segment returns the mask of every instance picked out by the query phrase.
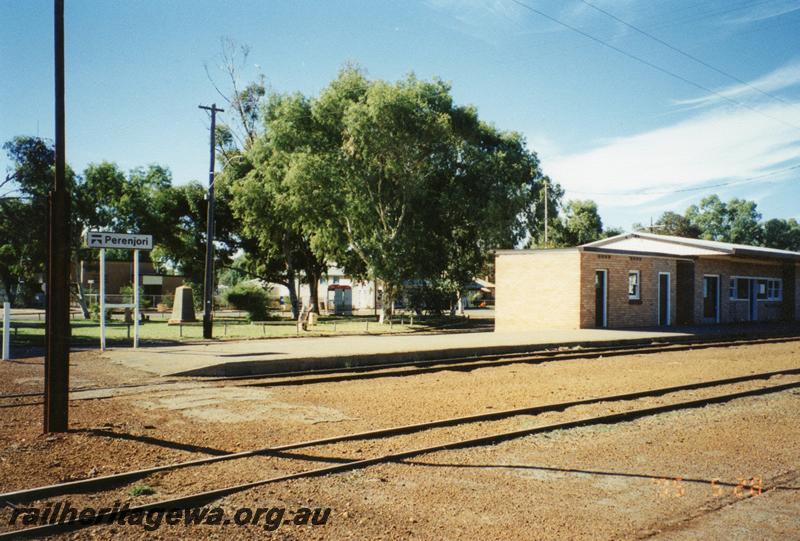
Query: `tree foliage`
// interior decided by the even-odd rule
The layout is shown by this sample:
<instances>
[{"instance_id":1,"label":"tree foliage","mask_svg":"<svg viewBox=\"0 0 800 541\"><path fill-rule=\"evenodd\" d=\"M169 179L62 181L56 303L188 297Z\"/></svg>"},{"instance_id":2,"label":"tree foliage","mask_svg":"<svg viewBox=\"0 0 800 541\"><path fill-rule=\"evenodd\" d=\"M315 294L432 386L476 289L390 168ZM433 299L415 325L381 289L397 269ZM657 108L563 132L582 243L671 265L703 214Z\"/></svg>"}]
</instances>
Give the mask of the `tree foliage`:
<instances>
[{"instance_id":1,"label":"tree foliage","mask_svg":"<svg viewBox=\"0 0 800 541\"><path fill-rule=\"evenodd\" d=\"M20 136L2 145L11 165L0 185L0 279L7 296L13 304L19 295L28 304L39 290L38 283L43 272L46 256L46 217L48 213L48 194L53 184L55 152L51 143L41 138ZM73 181L73 175L68 170L67 181L70 186Z\"/></svg>"},{"instance_id":2,"label":"tree foliage","mask_svg":"<svg viewBox=\"0 0 800 541\"><path fill-rule=\"evenodd\" d=\"M796 219L771 219L765 222L761 221L762 215L758 210L756 202L737 198L724 202L715 194L703 198L698 204L690 205L683 215L670 211L664 212L654 224L653 232L662 234L719 241L800 251L800 226ZM636 223L633 229L642 230L651 229Z\"/></svg>"},{"instance_id":3,"label":"tree foliage","mask_svg":"<svg viewBox=\"0 0 800 541\"><path fill-rule=\"evenodd\" d=\"M762 232L760 224L761 215L757 210L756 202L734 198L726 203L721 201L717 195L711 195L702 199L698 205L691 205L686 211L685 216L689 222L700 230L700 237L709 240L747 244L760 245Z\"/></svg>"},{"instance_id":4,"label":"tree foliage","mask_svg":"<svg viewBox=\"0 0 800 541\"><path fill-rule=\"evenodd\" d=\"M566 204L562 218L556 222L553 231L554 246L576 246L597 240L603 237L603 226L596 203L591 200L571 200Z\"/></svg>"},{"instance_id":5,"label":"tree foliage","mask_svg":"<svg viewBox=\"0 0 800 541\"><path fill-rule=\"evenodd\" d=\"M252 168L234 188L235 207L248 233L265 239L270 232L291 232L304 253L306 246L321 268L332 260L348 269L348 273L382 282L387 308L405 280L414 279L437 281L456 291L482 268L492 247L513 247L524 238L535 221L534 206L542 179L537 159L518 134L501 132L480 120L474 108L454 105L449 85L439 80L421 81L412 75L395 83L368 79L357 68L348 67L315 99L294 95L272 95L265 109L265 131L245 155Z\"/></svg>"}]
</instances>

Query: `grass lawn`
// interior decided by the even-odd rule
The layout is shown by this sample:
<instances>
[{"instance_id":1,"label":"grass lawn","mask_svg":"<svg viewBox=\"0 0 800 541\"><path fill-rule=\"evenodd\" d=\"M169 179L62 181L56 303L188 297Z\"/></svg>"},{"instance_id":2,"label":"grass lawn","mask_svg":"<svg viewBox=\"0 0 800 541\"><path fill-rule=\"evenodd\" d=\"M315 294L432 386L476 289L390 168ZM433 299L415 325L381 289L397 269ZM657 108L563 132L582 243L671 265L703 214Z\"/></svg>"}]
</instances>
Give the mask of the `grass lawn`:
<instances>
[{"instance_id":1,"label":"grass lawn","mask_svg":"<svg viewBox=\"0 0 800 541\"><path fill-rule=\"evenodd\" d=\"M409 324L409 316L396 317L392 324L379 325L374 318L324 316L308 331L298 331L295 321L286 320L251 323L243 318L215 319L213 333L216 340L271 338L302 336L324 336L366 334L406 333L453 326L468 325L469 321L462 318L436 317L415 317L413 326ZM152 320L140 324L140 343L174 343L202 339L202 322L179 325L168 325L164 320ZM45 323L41 321L22 320L12 321L11 346L44 346ZM99 344L100 327L98 321L72 320L71 325L73 346L95 346ZM114 320L106 325L106 340L109 347L130 345L132 341L133 326Z\"/></svg>"}]
</instances>

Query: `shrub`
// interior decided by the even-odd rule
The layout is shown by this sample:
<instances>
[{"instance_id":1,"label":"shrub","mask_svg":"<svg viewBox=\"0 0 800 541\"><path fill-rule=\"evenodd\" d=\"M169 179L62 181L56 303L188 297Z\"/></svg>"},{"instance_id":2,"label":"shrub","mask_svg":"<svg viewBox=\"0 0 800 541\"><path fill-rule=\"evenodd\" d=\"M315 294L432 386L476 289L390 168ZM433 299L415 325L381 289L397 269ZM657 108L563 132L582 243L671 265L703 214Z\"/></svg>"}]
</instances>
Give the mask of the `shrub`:
<instances>
[{"instance_id":1,"label":"shrub","mask_svg":"<svg viewBox=\"0 0 800 541\"><path fill-rule=\"evenodd\" d=\"M444 311L449 309L453 298L453 294L444 290L443 288L431 286L426 284L424 285L408 288L407 292L408 302L408 307L413 310L418 314L441 315Z\"/></svg>"},{"instance_id":2,"label":"shrub","mask_svg":"<svg viewBox=\"0 0 800 541\"><path fill-rule=\"evenodd\" d=\"M91 320L98 322L100 321L100 305L97 303L91 303L88 308L90 315ZM111 309L106 309L106 322L110 322L112 319L112 313Z\"/></svg>"},{"instance_id":3,"label":"shrub","mask_svg":"<svg viewBox=\"0 0 800 541\"><path fill-rule=\"evenodd\" d=\"M470 291L467 295L467 297L471 306L478 306L483 299L483 292L479 290L475 291Z\"/></svg>"},{"instance_id":4,"label":"shrub","mask_svg":"<svg viewBox=\"0 0 800 541\"><path fill-rule=\"evenodd\" d=\"M122 300L124 303L133 304L134 291L132 285L127 285L120 287L119 294L123 297ZM140 293L139 304L140 310L149 309L151 304L151 299L144 297L140 287Z\"/></svg>"},{"instance_id":5,"label":"shrub","mask_svg":"<svg viewBox=\"0 0 800 541\"><path fill-rule=\"evenodd\" d=\"M147 485L134 485L129 491L129 495L134 496L150 495L155 494L155 490Z\"/></svg>"},{"instance_id":6,"label":"shrub","mask_svg":"<svg viewBox=\"0 0 800 541\"><path fill-rule=\"evenodd\" d=\"M225 295L226 302L238 310L242 310L247 312L251 321L264 321L268 319L268 298L267 291L261 287L251 284L238 284L226 290Z\"/></svg>"}]
</instances>

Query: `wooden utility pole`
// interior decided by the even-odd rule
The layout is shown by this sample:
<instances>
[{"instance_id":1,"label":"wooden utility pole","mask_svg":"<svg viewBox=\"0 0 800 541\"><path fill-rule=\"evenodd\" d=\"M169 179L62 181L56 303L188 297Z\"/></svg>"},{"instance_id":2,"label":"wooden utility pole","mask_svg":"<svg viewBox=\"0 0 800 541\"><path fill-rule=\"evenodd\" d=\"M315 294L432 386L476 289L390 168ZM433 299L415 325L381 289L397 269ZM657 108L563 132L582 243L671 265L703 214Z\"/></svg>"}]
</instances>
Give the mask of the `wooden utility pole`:
<instances>
[{"instance_id":1,"label":"wooden utility pole","mask_svg":"<svg viewBox=\"0 0 800 541\"><path fill-rule=\"evenodd\" d=\"M225 111L216 107L215 102L211 107L200 105L199 108L211 111L209 180L207 200L207 238L204 287L203 334L204 339L210 339L213 335L213 321L212 317L213 309L214 277L213 279L214 269L213 263L214 251L214 191L215 169L215 137L216 113Z\"/></svg>"},{"instance_id":2,"label":"wooden utility pole","mask_svg":"<svg viewBox=\"0 0 800 541\"><path fill-rule=\"evenodd\" d=\"M55 176L53 189L49 195L47 276L46 287L46 343L44 384L44 433L65 432L68 428L69 344L70 340L69 305L70 241L70 209L65 177L65 111L64 38L64 0L54 0L55 118Z\"/></svg>"}]
</instances>

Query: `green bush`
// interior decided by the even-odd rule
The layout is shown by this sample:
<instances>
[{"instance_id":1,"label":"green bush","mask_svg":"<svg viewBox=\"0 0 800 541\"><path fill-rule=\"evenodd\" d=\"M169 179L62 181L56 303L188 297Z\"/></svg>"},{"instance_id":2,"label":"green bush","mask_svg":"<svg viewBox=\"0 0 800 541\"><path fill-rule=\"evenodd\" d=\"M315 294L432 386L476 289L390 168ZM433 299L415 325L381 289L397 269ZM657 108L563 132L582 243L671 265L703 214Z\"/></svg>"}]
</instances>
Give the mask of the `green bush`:
<instances>
[{"instance_id":1,"label":"green bush","mask_svg":"<svg viewBox=\"0 0 800 541\"><path fill-rule=\"evenodd\" d=\"M470 291L467 295L469 301L471 306L478 306L483 299L483 292L479 290L474 291Z\"/></svg>"},{"instance_id":2,"label":"green bush","mask_svg":"<svg viewBox=\"0 0 800 541\"><path fill-rule=\"evenodd\" d=\"M92 321L99 322L100 320L100 305L97 303L93 303L89 305L88 309L90 313L90 317ZM112 319L111 314L112 316L112 312L110 309L106 309L106 322L110 322Z\"/></svg>"},{"instance_id":3,"label":"green bush","mask_svg":"<svg viewBox=\"0 0 800 541\"><path fill-rule=\"evenodd\" d=\"M134 496L150 495L155 494L155 490L147 485L134 485L129 491L129 495Z\"/></svg>"},{"instance_id":4,"label":"green bush","mask_svg":"<svg viewBox=\"0 0 800 541\"><path fill-rule=\"evenodd\" d=\"M453 294L446 291L442 288L425 284L420 286L409 287L407 290L407 297L408 307L418 314L441 315L444 311L449 310L453 298Z\"/></svg>"},{"instance_id":5,"label":"green bush","mask_svg":"<svg viewBox=\"0 0 800 541\"><path fill-rule=\"evenodd\" d=\"M247 312L251 321L264 321L268 319L268 298L267 291L261 287L251 284L238 284L226 290L225 295L226 302L238 310L242 310Z\"/></svg>"},{"instance_id":6,"label":"green bush","mask_svg":"<svg viewBox=\"0 0 800 541\"><path fill-rule=\"evenodd\" d=\"M119 294L123 296L122 300L124 303L133 304L134 291L132 285L127 285L120 287ZM139 304L140 310L144 310L151 307L151 299L145 298L142 293L140 288L140 293Z\"/></svg>"}]
</instances>

